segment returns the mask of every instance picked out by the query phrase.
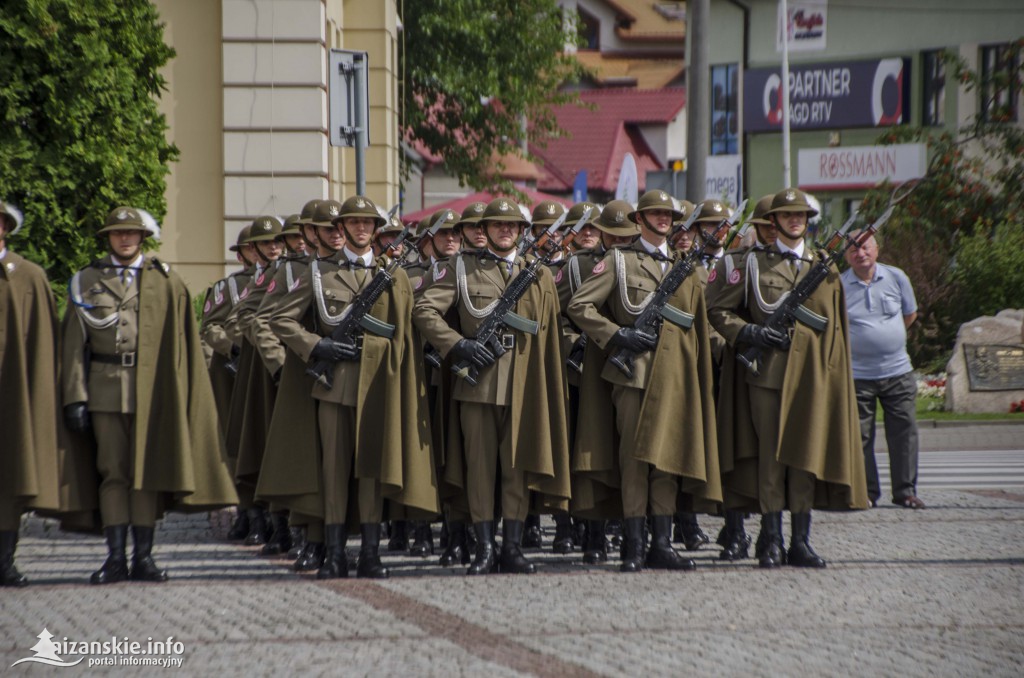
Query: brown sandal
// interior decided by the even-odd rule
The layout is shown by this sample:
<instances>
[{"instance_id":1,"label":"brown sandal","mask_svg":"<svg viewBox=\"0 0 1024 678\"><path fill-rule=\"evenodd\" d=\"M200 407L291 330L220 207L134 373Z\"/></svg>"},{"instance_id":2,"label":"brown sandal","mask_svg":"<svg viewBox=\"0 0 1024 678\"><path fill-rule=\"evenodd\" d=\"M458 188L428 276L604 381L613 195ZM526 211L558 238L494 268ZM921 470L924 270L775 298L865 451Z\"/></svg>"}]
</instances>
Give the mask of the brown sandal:
<instances>
[{"instance_id":1,"label":"brown sandal","mask_svg":"<svg viewBox=\"0 0 1024 678\"><path fill-rule=\"evenodd\" d=\"M917 509L922 509L926 508L925 503L918 497L912 495L895 501L894 499L893 504L904 508Z\"/></svg>"}]
</instances>

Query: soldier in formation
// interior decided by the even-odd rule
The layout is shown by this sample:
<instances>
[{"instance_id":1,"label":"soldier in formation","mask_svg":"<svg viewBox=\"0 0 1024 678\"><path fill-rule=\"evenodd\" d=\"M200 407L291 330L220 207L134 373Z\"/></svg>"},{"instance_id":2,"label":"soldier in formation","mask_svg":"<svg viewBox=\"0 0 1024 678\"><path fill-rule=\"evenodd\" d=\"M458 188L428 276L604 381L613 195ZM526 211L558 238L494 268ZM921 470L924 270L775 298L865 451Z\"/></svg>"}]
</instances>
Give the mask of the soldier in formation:
<instances>
[{"instance_id":1,"label":"soldier in formation","mask_svg":"<svg viewBox=\"0 0 1024 678\"><path fill-rule=\"evenodd\" d=\"M732 217L724 202L710 198L696 206L659 191L647 191L637 204L541 203L530 213L506 198L433 213L412 234L365 197L311 201L288 219L261 216L241 230L232 248L242 268L208 288L198 329L181 279L142 247L155 228L137 208L117 207L96 233L110 253L73 276L62 331L42 272L6 248L5 237L17 227L14 212L0 205L0 312L6 336L34 336L31 357L17 341L0 345L3 411L23 412L15 433L37 459L0 455L0 468L37 467L41 476L24 487L0 483L0 585L19 586L27 581L13 565L21 512L31 510L68 517L99 508L109 557L91 579L96 584L167 579L152 557L155 521L168 510L198 510L239 503L243 508L229 534L322 578L348 577L347 537L359 532L358 577L388 577L379 553L382 523L391 520L394 549L424 558L433 552L433 520L443 518L443 566L468 565L467 574L536 572L527 552L541 545L540 515L554 516L553 551L565 554L580 545L588 565L608 560L610 522L622 523L620 571L693 569L696 562L673 549L673 537L693 552L708 543L696 516L724 514L720 560L748 558L745 514L763 516L755 554L761 567L826 565L810 546L811 509L855 509L867 506L858 446L842 285L832 271L805 303L807 320L781 332L766 323L771 313L816 263L803 238L813 209L799 190L788 189L760 199L749 219L758 237L752 246L727 249L717 238ZM74 506L56 496L57 471L83 487ZM785 550L780 522L784 509L792 514L792 538ZM656 322L644 325L645 309L664 288ZM736 361L753 347L761 352L754 372ZM199 333L212 354L207 368L200 350ZM130 563L125 553L129 529L136 547ZM563 215L561 230L546 232Z\"/></svg>"}]
</instances>

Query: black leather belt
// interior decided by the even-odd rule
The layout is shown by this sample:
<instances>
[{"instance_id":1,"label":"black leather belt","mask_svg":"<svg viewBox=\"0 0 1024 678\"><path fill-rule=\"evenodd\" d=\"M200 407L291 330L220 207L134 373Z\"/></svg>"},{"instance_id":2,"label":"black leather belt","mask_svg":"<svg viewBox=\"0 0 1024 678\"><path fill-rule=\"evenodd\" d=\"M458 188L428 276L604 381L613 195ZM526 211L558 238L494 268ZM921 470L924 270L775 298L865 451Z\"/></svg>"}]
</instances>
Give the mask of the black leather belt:
<instances>
[{"instance_id":1,"label":"black leather belt","mask_svg":"<svg viewBox=\"0 0 1024 678\"><path fill-rule=\"evenodd\" d=\"M99 354L93 353L90 357L91 361L100 363L118 365L125 367L135 367L136 363L136 352L129 353L113 354Z\"/></svg>"}]
</instances>

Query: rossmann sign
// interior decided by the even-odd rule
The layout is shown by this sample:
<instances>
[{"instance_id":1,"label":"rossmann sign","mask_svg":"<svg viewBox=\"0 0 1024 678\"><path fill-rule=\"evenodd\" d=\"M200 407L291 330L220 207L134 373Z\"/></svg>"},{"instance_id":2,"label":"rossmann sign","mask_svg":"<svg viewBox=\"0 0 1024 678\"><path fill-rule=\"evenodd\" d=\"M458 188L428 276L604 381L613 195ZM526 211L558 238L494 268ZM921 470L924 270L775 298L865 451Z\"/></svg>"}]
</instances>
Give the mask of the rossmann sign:
<instances>
[{"instance_id":1,"label":"rossmann sign","mask_svg":"<svg viewBox=\"0 0 1024 678\"><path fill-rule=\"evenodd\" d=\"M790 130L806 130L863 127L882 127L904 124L909 113L909 60L898 58L838 63L791 65L789 79ZM780 131L782 122L782 82L779 68L748 69L744 75L744 131L753 133Z\"/></svg>"}]
</instances>

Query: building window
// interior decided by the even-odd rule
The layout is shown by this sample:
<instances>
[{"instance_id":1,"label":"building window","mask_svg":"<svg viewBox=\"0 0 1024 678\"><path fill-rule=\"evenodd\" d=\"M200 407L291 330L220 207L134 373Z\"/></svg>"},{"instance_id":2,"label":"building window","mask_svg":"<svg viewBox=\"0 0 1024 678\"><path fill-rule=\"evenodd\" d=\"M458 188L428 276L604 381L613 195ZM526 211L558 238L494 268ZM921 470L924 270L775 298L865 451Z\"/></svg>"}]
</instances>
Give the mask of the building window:
<instances>
[{"instance_id":1,"label":"building window","mask_svg":"<svg viewBox=\"0 0 1024 678\"><path fill-rule=\"evenodd\" d=\"M981 74L982 78L981 95L981 111L983 120L987 122L1002 122L1018 120L1018 98L1020 94L1016 78L1018 69L1017 59L1007 44L981 47Z\"/></svg>"},{"instance_id":2,"label":"building window","mask_svg":"<svg viewBox=\"0 0 1024 678\"><path fill-rule=\"evenodd\" d=\"M945 124L945 83L946 75L943 50L926 51L922 53L923 67L923 96L922 125L927 126L939 126Z\"/></svg>"},{"instance_id":3,"label":"building window","mask_svg":"<svg viewBox=\"0 0 1024 678\"><path fill-rule=\"evenodd\" d=\"M737 154L739 150L738 119L738 93L739 89L738 76L739 72L738 64L711 66L711 155Z\"/></svg>"},{"instance_id":4,"label":"building window","mask_svg":"<svg viewBox=\"0 0 1024 678\"><path fill-rule=\"evenodd\" d=\"M581 49L594 50L600 50L600 22L594 17L583 11L577 8L577 25L580 35L583 39L585 46Z\"/></svg>"}]
</instances>

